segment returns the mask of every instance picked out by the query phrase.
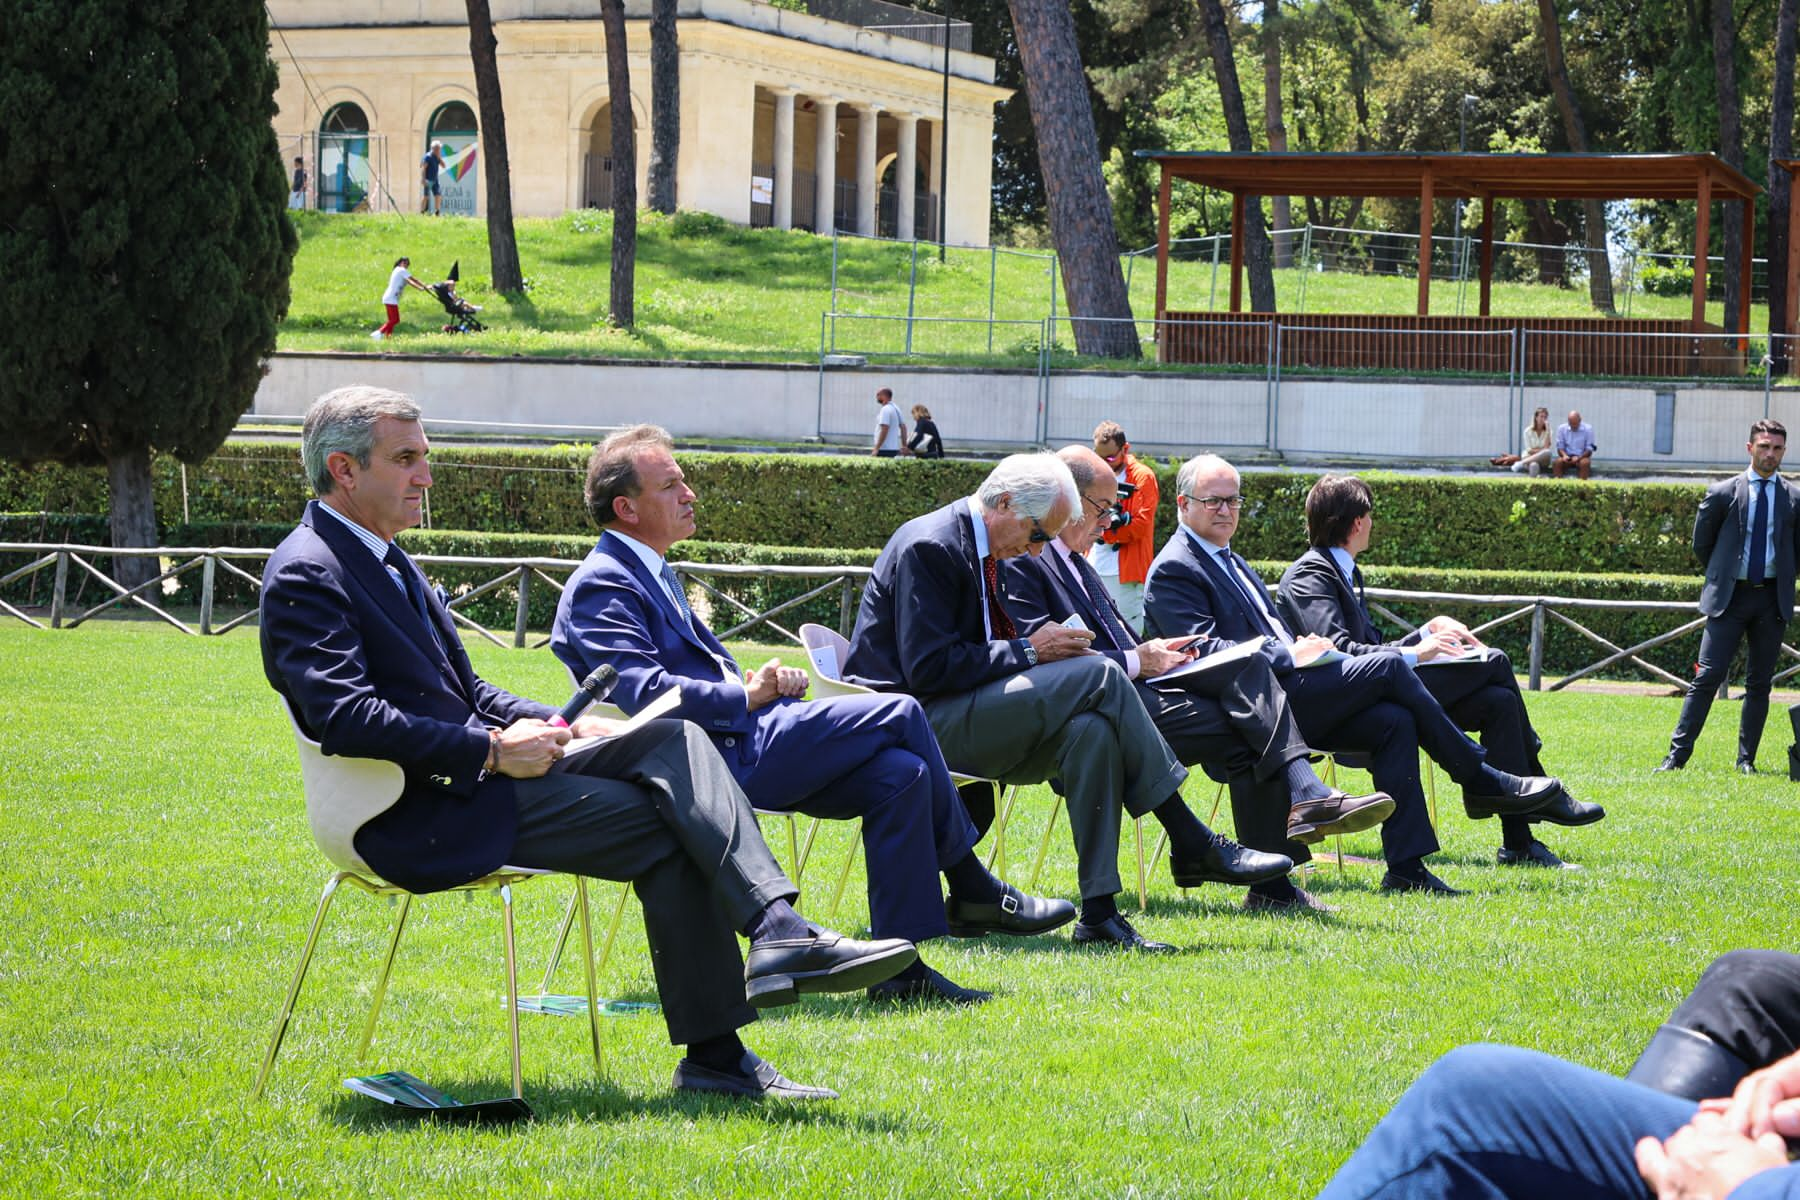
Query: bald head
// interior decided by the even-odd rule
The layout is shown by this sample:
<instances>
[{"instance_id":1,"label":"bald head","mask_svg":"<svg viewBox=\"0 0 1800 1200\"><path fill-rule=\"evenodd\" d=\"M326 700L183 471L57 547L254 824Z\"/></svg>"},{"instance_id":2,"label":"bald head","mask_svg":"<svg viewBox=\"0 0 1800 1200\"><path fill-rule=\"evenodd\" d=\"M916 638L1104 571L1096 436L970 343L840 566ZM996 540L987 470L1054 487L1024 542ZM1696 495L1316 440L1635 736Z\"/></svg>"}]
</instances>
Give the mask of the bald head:
<instances>
[{"instance_id":1,"label":"bald head","mask_svg":"<svg viewBox=\"0 0 1800 1200\"><path fill-rule=\"evenodd\" d=\"M1070 445L1059 451L1058 456L1069 468L1082 499L1081 508L1060 533L1059 539L1073 554L1084 554L1100 536L1106 515L1116 501L1118 493L1117 480L1113 470L1101 456L1088 446Z\"/></svg>"}]
</instances>

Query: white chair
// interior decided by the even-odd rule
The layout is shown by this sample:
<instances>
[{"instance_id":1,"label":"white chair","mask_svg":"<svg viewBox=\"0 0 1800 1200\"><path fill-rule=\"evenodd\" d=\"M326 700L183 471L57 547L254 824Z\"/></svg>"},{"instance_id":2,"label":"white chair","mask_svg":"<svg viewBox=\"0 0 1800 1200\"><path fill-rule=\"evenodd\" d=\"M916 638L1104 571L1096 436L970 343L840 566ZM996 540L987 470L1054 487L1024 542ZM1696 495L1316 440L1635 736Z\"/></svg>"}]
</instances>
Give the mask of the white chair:
<instances>
[{"instance_id":1,"label":"white chair","mask_svg":"<svg viewBox=\"0 0 1800 1200\"><path fill-rule=\"evenodd\" d=\"M254 1087L252 1096L261 1096L289 1024L327 913L340 886L346 883L370 895L398 898L398 909L358 1050L359 1059L368 1052L414 894L379 877L359 856L352 841L357 830L398 802L405 781L400 767L390 761L327 755L301 728L284 697L283 705L298 747L308 820L318 847L336 870L326 883ZM512 1095L522 1099L522 1091L512 887L524 880L556 872L506 866L449 891L498 891L502 908ZM589 947L587 985L591 1043L597 1074L601 1069L601 1051L585 881L575 876L583 933Z\"/></svg>"}]
</instances>

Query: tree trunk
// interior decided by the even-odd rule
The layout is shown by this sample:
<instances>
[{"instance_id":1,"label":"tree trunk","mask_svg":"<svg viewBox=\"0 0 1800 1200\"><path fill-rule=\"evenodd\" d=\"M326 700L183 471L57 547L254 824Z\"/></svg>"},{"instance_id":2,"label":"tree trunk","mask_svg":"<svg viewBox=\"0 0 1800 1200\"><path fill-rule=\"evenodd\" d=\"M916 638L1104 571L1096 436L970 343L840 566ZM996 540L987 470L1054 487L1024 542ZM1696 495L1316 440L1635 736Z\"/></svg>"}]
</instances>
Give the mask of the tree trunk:
<instances>
[{"instance_id":1,"label":"tree trunk","mask_svg":"<svg viewBox=\"0 0 1800 1200\"><path fill-rule=\"evenodd\" d=\"M480 111L480 148L485 185L492 288L499 293L519 293L524 286L516 241L510 195L510 175L503 102L496 57L497 42L493 29L488 0L466 0L472 61Z\"/></svg>"},{"instance_id":2,"label":"tree trunk","mask_svg":"<svg viewBox=\"0 0 1800 1200\"><path fill-rule=\"evenodd\" d=\"M1265 0L1263 11L1262 41L1265 99L1265 122L1268 150L1272 152L1285 152L1288 148L1282 108L1282 68L1280 42L1280 13L1279 0ZM1291 230L1293 226L1290 199L1287 195L1271 196L1273 224L1276 230ZM1293 267L1294 247L1291 237L1285 240L1273 239L1274 266L1279 270Z\"/></svg>"},{"instance_id":3,"label":"tree trunk","mask_svg":"<svg viewBox=\"0 0 1800 1200\"><path fill-rule=\"evenodd\" d=\"M650 208L661 213L673 213L677 206L677 171L680 143L680 99L679 54L676 15L676 0L652 0L650 24L650 56L652 79L651 114L652 144L648 166L648 203Z\"/></svg>"},{"instance_id":4,"label":"tree trunk","mask_svg":"<svg viewBox=\"0 0 1800 1200\"><path fill-rule=\"evenodd\" d=\"M144 446L135 446L108 457L110 533L114 547L150 547L157 545L157 526L150 469L150 450ZM150 557L120 557L114 559L114 579L128 589L154 578L160 571L157 559Z\"/></svg>"},{"instance_id":5,"label":"tree trunk","mask_svg":"<svg viewBox=\"0 0 1800 1200\"><path fill-rule=\"evenodd\" d=\"M1534 246L1533 254L1537 262L1537 282L1546 286L1567 287L1566 267L1562 249L1570 235L1566 226L1555 218L1547 202L1541 199L1523 199L1528 217L1528 238Z\"/></svg>"},{"instance_id":6,"label":"tree trunk","mask_svg":"<svg viewBox=\"0 0 1800 1200\"><path fill-rule=\"evenodd\" d=\"M1576 102L1567 68L1554 0L1538 0L1540 33L1545 46L1549 79L1556 104L1561 116L1571 151L1584 154L1591 152L1584 121ZM1606 233L1604 206L1600 200L1583 201L1584 227L1591 303L1596 310L1610 316L1616 313Z\"/></svg>"},{"instance_id":7,"label":"tree trunk","mask_svg":"<svg viewBox=\"0 0 1800 1200\"><path fill-rule=\"evenodd\" d=\"M1079 353L1133 359L1141 353L1121 267L1109 196L1104 181L1087 85L1077 44L1073 17L1066 0L1009 0L1046 194L1052 237L1061 260L1067 306Z\"/></svg>"},{"instance_id":8,"label":"tree trunk","mask_svg":"<svg viewBox=\"0 0 1800 1200\"><path fill-rule=\"evenodd\" d=\"M611 245L610 320L613 325L628 329L634 327L634 287L637 207L635 135L632 112L623 0L601 0L607 67L613 162L613 224Z\"/></svg>"},{"instance_id":9,"label":"tree trunk","mask_svg":"<svg viewBox=\"0 0 1800 1200\"><path fill-rule=\"evenodd\" d=\"M1231 148L1236 153L1252 153L1253 147L1223 8L1220 0L1201 0L1200 6L1208 37ZM1274 313L1276 308L1270 244L1263 218L1259 197L1246 197L1244 260L1249 279L1252 311Z\"/></svg>"},{"instance_id":10,"label":"tree trunk","mask_svg":"<svg viewBox=\"0 0 1800 1200\"><path fill-rule=\"evenodd\" d=\"M1741 171L1744 166L1742 119L1736 68L1736 23L1732 0L1712 0L1712 34L1714 66L1717 86L1721 157L1731 166ZM1752 280L1740 277L1741 253L1745 232L1741 205L1734 200L1724 203L1722 277L1724 300L1721 328L1729 331L1748 332L1737 327L1741 290L1750 288ZM1696 247L1696 254L1706 254L1706 247Z\"/></svg>"},{"instance_id":11,"label":"tree trunk","mask_svg":"<svg viewBox=\"0 0 1800 1200\"><path fill-rule=\"evenodd\" d=\"M1789 258L1796 251L1788 239L1790 189L1788 172L1774 165L1773 159L1793 157L1792 137L1797 30L1800 20L1800 0L1779 0L1771 101L1770 166L1768 174L1768 297L1771 368L1776 375L1785 375L1791 370L1790 357L1795 348L1775 335L1784 334L1790 317L1786 284Z\"/></svg>"}]
</instances>

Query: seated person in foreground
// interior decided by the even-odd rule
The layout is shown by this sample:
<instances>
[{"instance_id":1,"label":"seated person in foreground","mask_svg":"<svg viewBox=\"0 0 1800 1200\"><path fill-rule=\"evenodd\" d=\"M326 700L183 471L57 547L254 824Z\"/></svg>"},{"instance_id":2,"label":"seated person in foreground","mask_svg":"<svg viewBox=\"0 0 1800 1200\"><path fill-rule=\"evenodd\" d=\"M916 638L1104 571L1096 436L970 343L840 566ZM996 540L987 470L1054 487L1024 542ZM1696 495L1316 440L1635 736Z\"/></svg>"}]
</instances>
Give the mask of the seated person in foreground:
<instances>
[{"instance_id":1,"label":"seated person in foreground","mask_svg":"<svg viewBox=\"0 0 1800 1200\"><path fill-rule=\"evenodd\" d=\"M1373 521L1372 495L1366 483L1353 476L1326 474L1315 483L1305 502L1310 548L1285 571L1278 588L1278 609L1290 630L1325 636L1336 649L1353 656L1396 651L1410 664L1430 666L1417 677L1461 729L1477 731L1493 767L1519 775L1546 775L1539 756L1543 744L1533 727L1509 659L1502 651L1483 646L1462 622L1441 614L1398 642L1384 642L1365 605L1362 576L1355 560L1370 544ZM1552 803L1529 814L1501 816L1503 843L1497 853L1499 864L1574 869L1532 836L1531 823L1544 821L1571 826L1590 824L1605 817L1602 807L1578 801L1565 792ZM1492 815L1477 807L1471 816Z\"/></svg>"},{"instance_id":2,"label":"seated person in foreground","mask_svg":"<svg viewBox=\"0 0 1800 1200\"><path fill-rule=\"evenodd\" d=\"M1069 469L1052 454L1020 454L1002 459L975 493L906 523L887 541L863 593L845 677L882 692L908 692L919 699L951 768L1012 783L1061 782L1077 851L1082 908L1073 940L1144 950L1173 949L1144 939L1117 909L1120 814L1154 814L1169 832L1172 874L1182 887L1212 881L1247 885L1285 875L1293 868L1290 858L1245 849L1204 827L1178 793L1187 773L1165 743L1119 663L1091 651L1092 634L1049 624L1024 638L1007 611L998 565L1012 556L1040 553L1082 506Z\"/></svg>"},{"instance_id":3,"label":"seated person in foreground","mask_svg":"<svg viewBox=\"0 0 1800 1200\"><path fill-rule=\"evenodd\" d=\"M1008 612L1027 635L1049 623L1073 624L1071 616L1094 634L1092 648L1122 666L1165 740L1184 765L1200 765L1229 784L1236 835L1247 846L1304 861L1311 856L1306 846L1332 835L1369 829L1393 812L1393 800L1382 793L1353 797L1326 787L1313 770L1286 695L1264 656L1252 654L1158 687L1156 677L1193 659L1178 639L1138 640L1084 554L1110 518L1119 493L1116 477L1104 459L1086 446L1069 446L1058 453L1075 478L1084 506L1042 555L1008 558L1001 570ZM1285 876L1251 885L1244 903L1248 909L1297 910L1326 908Z\"/></svg>"},{"instance_id":4,"label":"seated person in foreground","mask_svg":"<svg viewBox=\"0 0 1800 1200\"><path fill-rule=\"evenodd\" d=\"M594 450L587 472L586 497L589 513L605 532L562 592L551 637L552 649L577 678L606 663L620 672L612 702L633 713L675 685L681 690L680 715L704 728L754 807L834 818L861 818L873 931L879 937L900 937L915 943L949 933L952 923L966 935L1042 933L1075 919L1072 903L1031 898L991 876L973 850L978 838L917 700L897 694L804 699L806 673L772 660L753 671L742 671L705 623L691 611L666 556L672 544L695 534L694 501L664 430L646 425L614 433ZM920 962L870 990L873 997L980 1001L991 994L958 986ZM937 879L940 869L950 883L948 917Z\"/></svg>"},{"instance_id":5,"label":"seated person in foreground","mask_svg":"<svg viewBox=\"0 0 1800 1200\"><path fill-rule=\"evenodd\" d=\"M364 824L353 837L358 854L383 878L418 894L460 885L509 864L633 882L639 896L670 1042L688 1046L674 1076L675 1088L750 1097L831 1098L834 1092L794 1084L745 1048L736 1033L762 1007L792 1002L798 993L858 989L879 983L912 964L917 953L906 940L853 941L803 922L791 905L798 893L764 845L749 802L702 731L685 721L660 720L569 754L571 735L606 737L614 725L585 716L571 729L548 721L557 710L503 691L476 676L447 609L393 536L417 523L432 478L419 406L403 394L353 386L321 396L304 420L301 455L316 498L266 564L260 611L261 646L266 677L327 754L385 759L403 768L405 787L394 806ZM750 939L748 963L741 963L734 930Z\"/></svg>"},{"instance_id":6,"label":"seated person in foreground","mask_svg":"<svg viewBox=\"0 0 1800 1200\"><path fill-rule=\"evenodd\" d=\"M1420 782L1417 753L1421 745L1463 788L1471 813L1524 814L1554 802L1562 788L1556 779L1513 776L1486 763L1484 751L1464 736L1397 654L1377 654L1345 659L1320 635L1293 636L1276 612L1263 582L1230 547L1243 502L1238 472L1224 459L1204 454L1186 462L1178 475L1178 527L1151 567L1146 594L1146 626L1153 636L1200 635L1195 648L1205 655L1256 638L1283 685L1306 742L1321 749L1368 753L1375 785L1394 800L1395 812L1381 827L1387 867L1382 890L1459 894L1427 869L1423 858L1439 849Z\"/></svg>"},{"instance_id":7,"label":"seated person in foreground","mask_svg":"<svg viewBox=\"0 0 1800 1200\"><path fill-rule=\"evenodd\" d=\"M1800 957L1770 951L1735 951L1716 959L1624 1080L1528 1050L1488 1045L1464 1046L1445 1055L1418 1079L1319 1195L1321 1199L1551 1197L1770 1200L1800 1197L1800 1165L1791 1164L1789 1148L1800 1144ZM1680 1036L1672 1056L1663 1043L1673 1034Z\"/></svg>"}]
</instances>

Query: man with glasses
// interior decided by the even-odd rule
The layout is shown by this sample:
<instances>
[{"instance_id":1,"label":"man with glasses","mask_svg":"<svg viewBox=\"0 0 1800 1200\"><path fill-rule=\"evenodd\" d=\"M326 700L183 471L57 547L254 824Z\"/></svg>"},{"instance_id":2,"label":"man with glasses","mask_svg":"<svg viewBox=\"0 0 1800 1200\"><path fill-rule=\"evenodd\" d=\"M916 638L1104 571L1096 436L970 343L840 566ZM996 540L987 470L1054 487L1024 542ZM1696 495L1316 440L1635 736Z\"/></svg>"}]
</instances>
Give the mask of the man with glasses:
<instances>
[{"instance_id":1,"label":"man with glasses","mask_svg":"<svg viewBox=\"0 0 1800 1200\"><path fill-rule=\"evenodd\" d=\"M1060 779L1077 853L1082 905L1073 940L1143 951L1173 949L1144 939L1117 910L1116 895L1123 887L1117 867L1121 809L1133 817L1152 813L1170 833L1172 874L1181 887L1212 881L1247 885L1288 874L1291 858L1246 849L1204 827L1179 797L1188 771L1175 759L1120 665L1091 649L1093 633L1051 624L1023 636L1008 611L999 566L1006 558L1040 554L1082 504L1070 470L1053 454L1022 454L1003 458L975 493L902 525L882 550L863 593L845 676L883 692L907 692L919 699L951 768L1016 784Z\"/></svg>"},{"instance_id":2,"label":"man with glasses","mask_svg":"<svg viewBox=\"0 0 1800 1200\"><path fill-rule=\"evenodd\" d=\"M1094 633L1093 649L1122 665L1161 733L1183 764L1200 765L1229 784L1236 833L1245 845L1303 861L1310 856L1306 846L1332 835L1369 829L1393 812L1393 800L1382 793L1354 797L1326 787L1308 763L1309 751L1267 659L1253 654L1158 686L1158 677L1192 660L1180 639L1138 640L1109 598L1099 576L1083 556L1107 522L1118 495L1116 479L1105 460L1085 446L1069 446L1058 453L1076 480L1085 507L1042 555L1010 558L1002 567L1009 611L1027 634L1048 623L1081 624ZM1251 885L1243 906L1251 911L1324 911L1327 907L1284 876Z\"/></svg>"},{"instance_id":3,"label":"man with glasses","mask_svg":"<svg viewBox=\"0 0 1800 1200\"><path fill-rule=\"evenodd\" d=\"M1160 496L1156 474L1132 455L1123 428L1115 421L1105 420L1093 432L1093 449L1114 475L1120 497L1086 555L1131 631L1138 634L1143 628L1143 582L1155 553L1154 522Z\"/></svg>"},{"instance_id":4,"label":"man with glasses","mask_svg":"<svg viewBox=\"0 0 1800 1200\"><path fill-rule=\"evenodd\" d=\"M1151 636L1199 635L1194 649L1206 655L1255 638L1284 686L1306 743L1326 750L1367 752L1376 786L1393 797L1396 812L1381 826L1387 870L1381 885L1384 891L1460 894L1427 869L1423 858L1439 849L1419 779L1417 753L1421 745L1463 788L1470 814L1521 815L1555 802L1562 789L1557 779L1514 776L1487 764L1484 750L1466 738L1397 653L1344 657L1324 638L1312 633L1296 638L1277 614L1264 584L1230 545L1244 503L1237 470L1218 456L1202 455L1185 462L1177 477L1179 526L1152 564L1146 586L1146 627Z\"/></svg>"},{"instance_id":5,"label":"man with glasses","mask_svg":"<svg viewBox=\"0 0 1800 1200\"><path fill-rule=\"evenodd\" d=\"M1364 603L1362 574L1355 561L1370 545L1373 523L1372 494L1367 484L1354 476L1326 474L1309 491L1305 505L1311 547L1283 574L1278 591L1278 608L1289 629L1325 636L1337 649L1352 656L1393 651L1421 670L1419 680L1462 729L1477 731L1491 763L1502 770L1523 775L1545 775L1539 756L1542 743L1532 725L1509 658L1501 651L1483 645L1463 623L1445 615L1435 616L1418 630L1396 642L1384 642ZM1533 821L1575 826L1601 821L1603 808L1576 800L1565 791L1549 805L1525 816L1501 816L1503 843L1496 856L1499 864L1575 870L1532 835Z\"/></svg>"}]
</instances>

